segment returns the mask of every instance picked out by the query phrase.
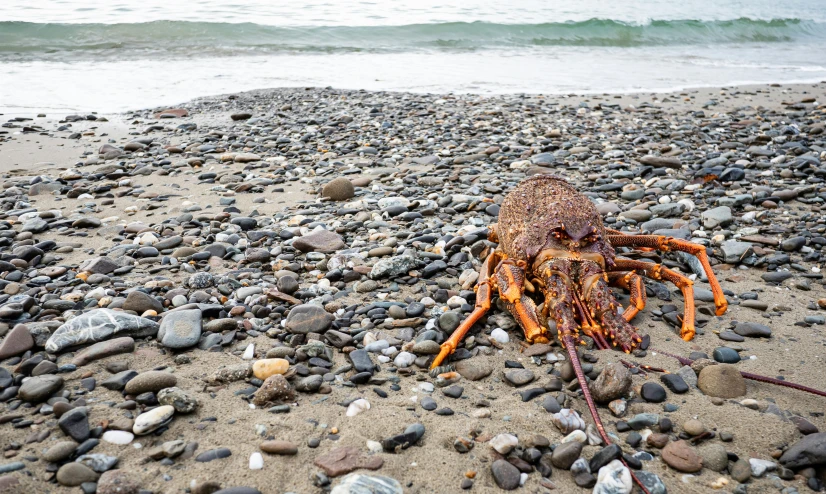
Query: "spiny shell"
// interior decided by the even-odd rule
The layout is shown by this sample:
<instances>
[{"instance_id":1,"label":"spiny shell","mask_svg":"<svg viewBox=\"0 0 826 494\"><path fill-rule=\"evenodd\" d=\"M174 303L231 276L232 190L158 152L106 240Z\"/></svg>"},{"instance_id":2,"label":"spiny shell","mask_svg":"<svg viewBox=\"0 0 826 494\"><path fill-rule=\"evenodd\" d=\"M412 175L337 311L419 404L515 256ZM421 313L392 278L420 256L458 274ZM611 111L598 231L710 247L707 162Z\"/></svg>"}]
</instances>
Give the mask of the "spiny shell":
<instances>
[{"instance_id":1,"label":"spiny shell","mask_svg":"<svg viewBox=\"0 0 826 494\"><path fill-rule=\"evenodd\" d=\"M552 415L552 420L555 426L564 434L569 434L575 430L584 430L586 425L584 421L580 417L577 412L571 409L563 409L559 412Z\"/></svg>"}]
</instances>

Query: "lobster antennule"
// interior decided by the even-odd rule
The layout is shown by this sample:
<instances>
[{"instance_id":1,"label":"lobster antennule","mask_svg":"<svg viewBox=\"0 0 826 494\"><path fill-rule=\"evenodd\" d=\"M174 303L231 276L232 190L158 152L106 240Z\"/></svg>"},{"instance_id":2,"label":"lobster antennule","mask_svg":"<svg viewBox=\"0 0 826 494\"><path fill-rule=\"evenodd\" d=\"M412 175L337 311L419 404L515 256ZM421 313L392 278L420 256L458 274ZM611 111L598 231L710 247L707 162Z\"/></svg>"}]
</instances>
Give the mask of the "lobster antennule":
<instances>
[{"instance_id":1,"label":"lobster antennule","mask_svg":"<svg viewBox=\"0 0 826 494\"><path fill-rule=\"evenodd\" d=\"M746 379L767 383L790 388L820 396L826 397L826 392L815 389L810 387L795 383L752 373L741 371L740 374ZM665 355L676 359L683 365L691 365L694 361L690 359L682 357L666 352L652 348L651 351Z\"/></svg>"},{"instance_id":2,"label":"lobster antennule","mask_svg":"<svg viewBox=\"0 0 826 494\"><path fill-rule=\"evenodd\" d=\"M564 334L560 337L567 352L584 397L597 429L602 439L607 446L612 444L599 417L597 409L587 384L576 349L576 343L572 334ZM632 478L638 485L644 494L650 494L649 490L645 486L634 473L622 457L620 457L620 461L627 467Z\"/></svg>"}]
</instances>

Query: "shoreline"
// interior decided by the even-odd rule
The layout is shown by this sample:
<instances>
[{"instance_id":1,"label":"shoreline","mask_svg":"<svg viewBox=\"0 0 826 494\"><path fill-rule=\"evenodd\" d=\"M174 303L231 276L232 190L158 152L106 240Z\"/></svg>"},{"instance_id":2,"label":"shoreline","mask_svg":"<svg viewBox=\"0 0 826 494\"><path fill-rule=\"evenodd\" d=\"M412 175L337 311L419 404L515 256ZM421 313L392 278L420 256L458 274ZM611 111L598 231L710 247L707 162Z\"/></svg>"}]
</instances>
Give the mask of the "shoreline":
<instances>
[{"instance_id":1,"label":"shoreline","mask_svg":"<svg viewBox=\"0 0 826 494\"><path fill-rule=\"evenodd\" d=\"M649 281L648 306L633 322L657 349L687 357L726 347L742 358L736 368L820 388L826 355L822 237L826 232L819 169L825 161L826 82L812 84L744 86L616 95L444 95L309 88L276 88L199 98L175 107L189 116L155 119L155 107L71 122L56 114L0 129L0 150L6 279L1 280L0 346L22 323L41 337L0 363L10 374L32 372L22 361L40 355L56 364L44 375L61 377L65 385L42 396L84 408L90 429L127 432L168 386L127 394L110 382L121 372L162 370L175 376L175 386L199 404L193 413L179 412L155 434L133 437L125 446L102 440L91 452L114 457L122 474L150 492L212 492L206 484L255 487L263 492L320 492L341 481L316 465L324 455L345 446L355 448L362 461L384 463L378 470L356 472L393 478L405 492L502 492L492 464L504 456L489 444L497 434L515 434L519 445L509 460L526 472L524 492L586 492L564 466L543 478L550 448L563 440L548 410L565 405L593 422L575 386L561 381L566 372L557 345L527 357L516 322L497 307L465 340L462 377L450 389L426 373L433 349L473 308L473 275L486 242L476 233L494 223L505 194L530 174L555 172L592 198L609 227L667 232L707 244L731 307L724 316L714 317L707 287L682 257L641 253L695 278L698 335L689 343L677 336L683 295L673 286ZM778 455L814 432L826 430L822 397L748 381L743 397L710 396L691 385L685 394L664 389L665 401L642 399L642 384L662 382L653 374L635 374L624 396L627 412L619 417L600 405L601 419L626 454L651 453L642 464L674 492L706 492L722 482L730 492L742 481L752 493L784 486L804 490L813 472L785 466ZM22 414L0 423L0 434L20 447L7 449L0 466L20 461L21 469L0 475L0 482L16 482L8 492L75 492L61 475L75 449L58 459L46 453L68 438L52 411L13 392L0 406L0 417ZM67 319L104 307L162 322L177 312L198 312L179 329L194 339L185 345L164 336L125 333L135 347L68 368L78 351L45 352L43 337ZM251 407L263 384L244 366L267 357L288 360L291 398ZM665 460L661 442L688 438L692 418L715 435L691 449L706 465L690 476ZM592 384L601 369L624 358L678 372L677 362L652 350L634 355L586 348ZM402 433L412 423L426 431L417 444L396 453L374 451L375 443ZM656 438L638 443L621 424L644 412L670 419L646 428ZM250 458L266 440L286 441L295 454L263 454L264 469L249 469ZM413 261L394 276L367 276L378 263L409 256ZM290 318L297 299L315 313L301 323ZM771 462L774 471L751 476L748 459ZM356 398L367 399L371 408L349 417L347 409ZM194 457L223 447L232 455L205 462ZM591 460L603 447L586 444L577 455ZM215 380L221 369L241 367L243 374ZM369 366L351 356L370 345ZM83 262L103 256L99 273ZM496 340L495 327L507 329L507 342ZM627 292L615 289L619 302L628 306ZM312 236L317 228L328 230L326 239ZM98 477L77 466L76 476ZM25 293L33 301L14 304ZM337 200L320 199L324 189Z\"/></svg>"},{"instance_id":2,"label":"shoreline","mask_svg":"<svg viewBox=\"0 0 826 494\"><path fill-rule=\"evenodd\" d=\"M365 91L374 94L401 97L427 97L432 98L441 96L471 100L505 100L523 97L542 97L546 100L560 104L577 104L581 102L603 102L624 106L645 103L653 103L666 109L696 106L699 100L709 101L714 100L717 104L705 108L714 111L728 111L741 104L780 108L785 99L798 99L812 94L820 102L826 101L826 81L816 83L739 85L716 87L699 87L663 92L597 93L546 94L516 93L494 94L415 93L391 91ZM241 92L198 97L181 104L110 113L72 113L71 115L95 115L108 121L89 121L72 122L82 131L96 128L119 139L126 139L129 133L140 130L126 122L132 117L139 115L143 118L148 114L164 108L186 107L229 98L257 94L265 97L283 92L301 91L307 89L317 91L327 88L284 87L259 89ZM7 157L0 166L0 174L19 166L19 170L33 170L37 164L44 164L40 168L47 169L50 162L70 160L77 149L92 150L90 144L83 141L64 143L70 146L56 146L53 141L47 148L39 141L22 142L18 139L6 142L8 135L0 134L0 148ZM0 119L22 117L30 120L20 122L20 126L28 124L56 126L64 117L47 114L44 118L27 115L12 116L0 114ZM186 120L211 124L216 115L195 113ZM331 89L339 92L359 94L365 90ZM48 140L54 136L40 136Z\"/></svg>"},{"instance_id":3,"label":"shoreline","mask_svg":"<svg viewBox=\"0 0 826 494\"><path fill-rule=\"evenodd\" d=\"M38 114L93 114L105 117L119 116L151 109L180 107L199 101L251 93L263 93L287 90L298 90L308 88L318 90L329 88L340 91L366 92L429 96L448 95L460 97L475 97L498 98L523 95L556 98L606 96L616 96L627 97L661 95L673 95L683 93L713 92L725 89L751 90L769 87L791 88L795 90L810 86L823 86L826 82L822 77L781 82L767 82L737 81L724 85L718 84L678 86L655 89L619 89L607 91L582 91L566 92L561 90L552 92L521 92L517 91L487 92L458 91L434 92L395 90L381 90L327 86L294 85L290 86L266 87L233 92L221 92L193 97L182 101L143 108L114 111L102 111L92 108L84 110L77 109L33 108L0 107L0 119L13 118L34 118Z\"/></svg>"}]
</instances>

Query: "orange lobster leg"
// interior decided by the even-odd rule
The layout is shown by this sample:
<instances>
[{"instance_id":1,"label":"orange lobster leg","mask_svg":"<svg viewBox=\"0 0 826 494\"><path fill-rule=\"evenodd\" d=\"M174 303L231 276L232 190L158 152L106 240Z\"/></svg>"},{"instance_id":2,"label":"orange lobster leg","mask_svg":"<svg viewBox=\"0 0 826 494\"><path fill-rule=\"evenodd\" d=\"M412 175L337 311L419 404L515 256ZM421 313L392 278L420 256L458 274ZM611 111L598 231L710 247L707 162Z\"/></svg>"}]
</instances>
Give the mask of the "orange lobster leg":
<instances>
[{"instance_id":1,"label":"orange lobster leg","mask_svg":"<svg viewBox=\"0 0 826 494\"><path fill-rule=\"evenodd\" d=\"M609 272L608 277L609 285L615 287L623 288L630 292L630 306L622 313L625 320L629 322L640 312L646 307L647 297L642 277L632 270L628 272Z\"/></svg>"},{"instance_id":2,"label":"orange lobster leg","mask_svg":"<svg viewBox=\"0 0 826 494\"><path fill-rule=\"evenodd\" d=\"M545 343L549 342L547 330L540 325L537 316L537 310L535 302L524 294L524 287L525 273L524 268L514 261L504 260L497 268L494 276L499 290L499 296L522 329L528 343Z\"/></svg>"},{"instance_id":3,"label":"orange lobster leg","mask_svg":"<svg viewBox=\"0 0 826 494\"><path fill-rule=\"evenodd\" d=\"M476 301L474 309L468 317L454 330L449 339L442 344L440 349L440 353L436 356L431 365L431 369L440 365L446 357L453 353L466 334L475 323L490 310L492 294L491 277L493 270L496 266L501 255L500 251L493 251L486 259L483 263L480 269L480 276L476 286Z\"/></svg>"},{"instance_id":4,"label":"orange lobster leg","mask_svg":"<svg viewBox=\"0 0 826 494\"><path fill-rule=\"evenodd\" d=\"M657 280L665 280L670 282L677 286L682 292L684 299L684 313L680 335L683 340L688 341L694 338L695 332L694 323L695 313L693 283L690 279L674 271L657 264L633 260L617 258L615 261L615 270L622 271L627 271L631 270L636 271L649 278Z\"/></svg>"},{"instance_id":5,"label":"orange lobster leg","mask_svg":"<svg viewBox=\"0 0 826 494\"><path fill-rule=\"evenodd\" d=\"M722 315L726 310L728 305L722 289L713 272L704 246L683 240L670 237L655 235L638 235L614 234L615 230L611 230L608 239L613 247L647 247L666 252L671 251L683 251L695 256L700 262L708 278L709 284L713 293L717 316Z\"/></svg>"}]
</instances>

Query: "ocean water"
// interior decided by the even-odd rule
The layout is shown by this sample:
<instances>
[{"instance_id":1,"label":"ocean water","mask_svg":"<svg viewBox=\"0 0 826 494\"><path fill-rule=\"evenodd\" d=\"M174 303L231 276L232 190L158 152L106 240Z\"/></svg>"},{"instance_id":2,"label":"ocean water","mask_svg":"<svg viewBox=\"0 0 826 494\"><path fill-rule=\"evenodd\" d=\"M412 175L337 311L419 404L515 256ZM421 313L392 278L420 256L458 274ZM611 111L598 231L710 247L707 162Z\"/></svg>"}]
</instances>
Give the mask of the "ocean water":
<instances>
[{"instance_id":1,"label":"ocean water","mask_svg":"<svg viewBox=\"0 0 826 494\"><path fill-rule=\"evenodd\" d=\"M108 112L178 103L200 96L271 87L316 86L390 91L480 93L590 93L675 90L680 88L756 83L814 82L826 79L826 0L532 0L466 0L450 6L434 0L416 0L288 2L281 0L1 0L0 5L0 113L16 115L38 112Z\"/></svg>"}]
</instances>

